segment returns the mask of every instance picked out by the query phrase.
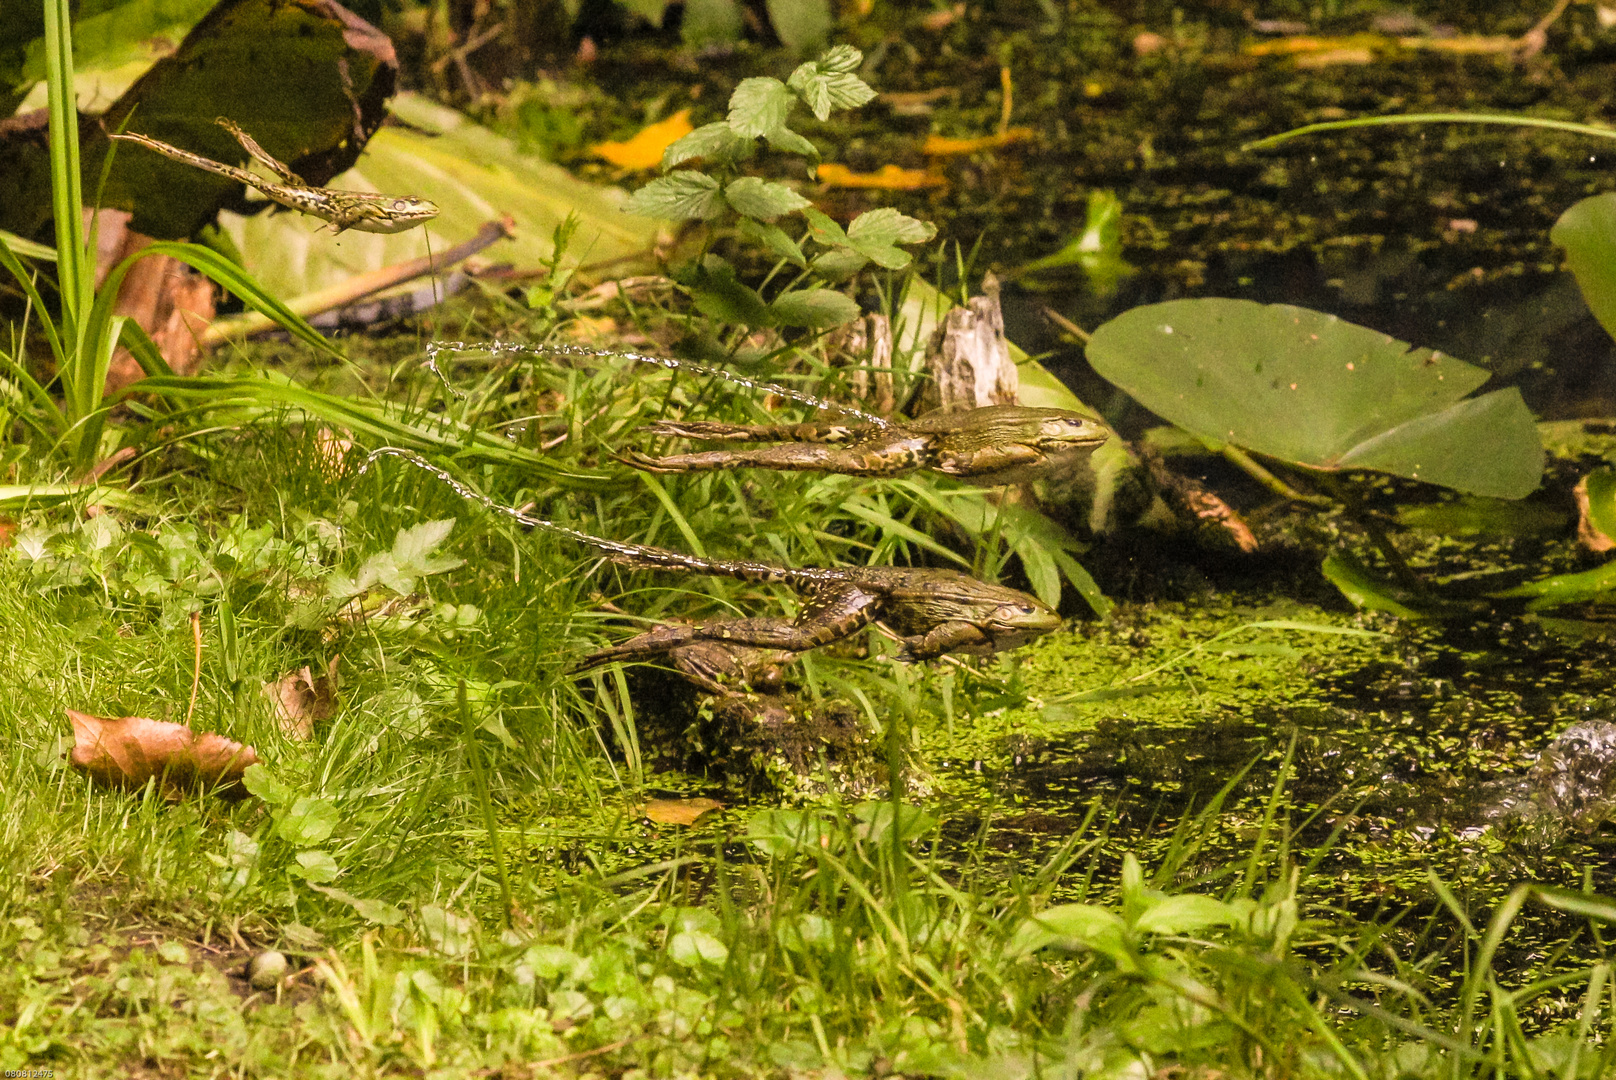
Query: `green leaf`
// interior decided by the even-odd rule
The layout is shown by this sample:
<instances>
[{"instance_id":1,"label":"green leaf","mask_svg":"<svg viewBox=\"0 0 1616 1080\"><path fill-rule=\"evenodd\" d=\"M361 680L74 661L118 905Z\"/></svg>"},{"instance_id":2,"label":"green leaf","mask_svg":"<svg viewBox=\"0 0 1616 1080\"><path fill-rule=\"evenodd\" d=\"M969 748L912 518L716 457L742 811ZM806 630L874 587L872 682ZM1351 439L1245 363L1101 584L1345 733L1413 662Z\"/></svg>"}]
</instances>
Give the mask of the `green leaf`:
<instances>
[{"instance_id":1,"label":"green leaf","mask_svg":"<svg viewBox=\"0 0 1616 1080\"><path fill-rule=\"evenodd\" d=\"M1454 614L1467 609L1463 606L1443 602L1417 595L1373 573L1360 561L1348 553L1338 552L1327 557L1321 567L1323 575L1337 587L1347 599L1360 608L1384 612L1405 618L1425 618Z\"/></svg>"},{"instance_id":2,"label":"green leaf","mask_svg":"<svg viewBox=\"0 0 1616 1080\"><path fill-rule=\"evenodd\" d=\"M718 180L692 170L680 170L650 182L633 193L624 205L626 212L678 221L691 220L711 220L723 214L726 208Z\"/></svg>"},{"instance_id":3,"label":"green leaf","mask_svg":"<svg viewBox=\"0 0 1616 1080\"><path fill-rule=\"evenodd\" d=\"M1529 610L1543 610L1567 604L1609 600L1616 589L1616 561L1583 572L1557 575L1524 584L1492 595L1500 599L1524 598L1533 601L1527 605Z\"/></svg>"},{"instance_id":4,"label":"green leaf","mask_svg":"<svg viewBox=\"0 0 1616 1080\"><path fill-rule=\"evenodd\" d=\"M357 897L338 888L324 886L316 883L310 883L315 890L354 908L360 916L370 922L384 926L396 926L404 921L405 915L400 909L382 901Z\"/></svg>"},{"instance_id":5,"label":"green leaf","mask_svg":"<svg viewBox=\"0 0 1616 1080\"><path fill-rule=\"evenodd\" d=\"M833 110L856 108L874 99L877 92L853 73L862 61L862 55L857 49L844 45L832 50L817 60L800 65L788 79L788 86L800 96L819 120L824 121Z\"/></svg>"},{"instance_id":6,"label":"green leaf","mask_svg":"<svg viewBox=\"0 0 1616 1080\"><path fill-rule=\"evenodd\" d=\"M450 556L436 556L432 553L445 541L456 523L455 518L427 522L401 529L397 532L391 552L393 563L402 574L424 576L445 572L463 565L463 559Z\"/></svg>"},{"instance_id":7,"label":"green leaf","mask_svg":"<svg viewBox=\"0 0 1616 1080\"><path fill-rule=\"evenodd\" d=\"M685 0L684 11L680 25L681 39L686 46L696 48L711 44L732 44L741 40L744 28L744 22L740 4L735 0Z\"/></svg>"},{"instance_id":8,"label":"green leaf","mask_svg":"<svg viewBox=\"0 0 1616 1080\"><path fill-rule=\"evenodd\" d=\"M297 797L295 789L279 781L267 767L261 764L254 764L245 770L242 777L244 785L251 794L274 806L284 806L289 804Z\"/></svg>"},{"instance_id":9,"label":"green leaf","mask_svg":"<svg viewBox=\"0 0 1616 1080\"><path fill-rule=\"evenodd\" d=\"M816 329L825 329L843 325L859 316L860 308L856 302L841 293L828 289L808 289L787 292L779 296L770 306L770 311L775 322L780 325Z\"/></svg>"},{"instance_id":10,"label":"green leaf","mask_svg":"<svg viewBox=\"0 0 1616 1080\"><path fill-rule=\"evenodd\" d=\"M703 267L687 285L696 308L707 317L723 322L754 327L774 325L775 315L755 290L739 281L733 268L709 257L713 265Z\"/></svg>"},{"instance_id":11,"label":"green leaf","mask_svg":"<svg viewBox=\"0 0 1616 1080\"><path fill-rule=\"evenodd\" d=\"M1095 369L1152 411L1205 440L1230 443L1288 462L1317 469L1370 468L1482 495L1519 499L1537 487L1544 455L1533 422L1517 392L1508 389L1467 401L1461 400L1489 378L1484 370L1313 310L1227 299L1179 300L1132 309L1098 328L1086 351Z\"/></svg>"},{"instance_id":12,"label":"green leaf","mask_svg":"<svg viewBox=\"0 0 1616 1080\"><path fill-rule=\"evenodd\" d=\"M763 247L775 256L804 269L807 263L801 248L796 241L777 225L761 223L750 218L744 218L737 224L737 232L743 240Z\"/></svg>"},{"instance_id":13,"label":"green leaf","mask_svg":"<svg viewBox=\"0 0 1616 1080\"><path fill-rule=\"evenodd\" d=\"M1588 503L1588 518L1591 525L1608 538L1616 539L1616 471L1609 468L1599 468L1587 475L1584 487Z\"/></svg>"},{"instance_id":14,"label":"green leaf","mask_svg":"<svg viewBox=\"0 0 1616 1080\"><path fill-rule=\"evenodd\" d=\"M783 153L799 154L807 157L816 163L820 157L819 149L810 141L796 132L783 126L765 133L766 140L773 149Z\"/></svg>"},{"instance_id":15,"label":"green leaf","mask_svg":"<svg viewBox=\"0 0 1616 1080\"><path fill-rule=\"evenodd\" d=\"M312 883L326 883L336 879L341 873L340 868L330 854L322 850L311 850L296 853L295 859L298 867L290 869L291 873Z\"/></svg>"},{"instance_id":16,"label":"green leaf","mask_svg":"<svg viewBox=\"0 0 1616 1080\"><path fill-rule=\"evenodd\" d=\"M1404 527L1442 536L1528 537L1553 535L1563 531L1569 520L1569 515L1557 507L1532 500L1523 501L1464 496L1449 501L1401 508L1396 513L1397 523Z\"/></svg>"},{"instance_id":17,"label":"green leaf","mask_svg":"<svg viewBox=\"0 0 1616 1080\"><path fill-rule=\"evenodd\" d=\"M713 935L702 931L691 930L677 933L671 936L668 942L668 951L670 958L680 965L693 968L705 964L719 966L725 963L729 956L729 949Z\"/></svg>"},{"instance_id":18,"label":"green leaf","mask_svg":"<svg viewBox=\"0 0 1616 1080\"><path fill-rule=\"evenodd\" d=\"M1567 262L1588 306L1608 333L1616 337L1616 193L1609 192L1576 202L1562 214L1550 232L1550 239L1566 250Z\"/></svg>"},{"instance_id":19,"label":"green leaf","mask_svg":"<svg viewBox=\"0 0 1616 1080\"><path fill-rule=\"evenodd\" d=\"M829 0L765 0L770 23L785 46L799 55L823 47L834 23Z\"/></svg>"},{"instance_id":20,"label":"green leaf","mask_svg":"<svg viewBox=\"0 0 1616 1080\"><path fill-rule=\"evenodd\" d=\"M718 121L703 126L677 140L665 150L660 167L666 171L688 160L701 159L715 165L732 165L750 158L757 151L756 137L745 137L736 133L726 121Z\"/></svg>"},{"instance_id":21,"label":"green leaf","mask_svg":"<svg viewBox=\"0 0 1616 1080\"><path fill-rule=\"evenodd\" d=\"M727 122L736 135L747 137L766 136L785 128L785 122L796 99L785 84L776 79L764 77L751 77L741 81L730 98Z\"/></svg>"},{"instance_id":22,"label":"green leaf","mask_svg":"<svg viewBox=\"0 0 1616 1080\"><path fill-rule=\"evenodd\" d=\"M882 208L861 214L851 222L846 231L847 241L853 248L877 264L888 269L901 269L910 263L911 255L893 245L900 243L915 243L928 241L936 235L936 226L904 215L891 208Z\"/></svg>"},{"instance_id":23,"label":"green leaf","mask_svg":"<svg viewBox=\"0 0 1616 1080\"><path fill-rule=\"evenodd\" d=\"M839 224L819 210L812 208L808 208L803 211L803 215L808 224L811 239L826 246L847 247L850 243L846 233Z\"/></svg>"},{"instance_id":24,"label":"green leaf","mask_svg":"<svg viewBox=\"0 0 1616 1080\"><path fill-rule=\"evenodd\" d=\"M802 851L820 850L828 846L832 836L831 825L819 815L807 812L786 810L766 810L754 814L747 822L746 839L767 856L780 856Z\"/></svg>"},{"instance_id":25,"label":"green leaf","mask_svg":"<svg viewBox=\"0 0 1616 1080\"><path fill-rule=\"evenodd\" d=\"M1096 905L1075 903L1053 907L1023 922L1011 939L1009 950L1013 955L1023 955L1048 946L1058 946L1068 949L1091 949L1111 957L1129 970L1137 966L1126 943L1126 926L1121 917L1111 910Z\"/></svg>"},{"instance_id":26,"label":"green leaf","mask_svg":"<svg viewBox=\"0 0 1616 1080\"><path fill-rule=\"evenodd\" d=\"M792 213L810 206L810 201L785 185L753 176L748 176L735 180L725 188L725 198L733 209L747 217L769 221L788 213Z\"/></svg>"},{"instance_id":27,"label":"green leaf","mask_svg":"<svg viewBox=\"0 0 1616 1080\"><path fill-rule=\"evenodd\" d=\"M1136 931L1178 935L1191 933L1212 926L1234 926L1241 921L1239 914L1228 904L1204 895L1184 894L1166 898L1152 905L1139 916L1134 925Z\"/></svg>"},{"instance_id":28,"label":"green leaf","mask_svg":"<svg viewBox=\"0 0 1616 1080\"><path fill-rule=\"evenodd\" d=\"M842 281L857 273L869 264L869 259L862 254L850 248L835 248L816 256L811 265L814 272L829 281Z\"/></svg>"},{"instance_id":29,"label":"green leaf","mask_svg":"<svg viewBox=\"0 0 1616 1080\"><path fill-rule=\"evenodd\" d=\"M296 799L285 814L278 816L275 828L275 834L297 847L310 847L320 843L331 835L341 818L335 804L331 799L302 796Z\"/></svg>"}]
</instances>

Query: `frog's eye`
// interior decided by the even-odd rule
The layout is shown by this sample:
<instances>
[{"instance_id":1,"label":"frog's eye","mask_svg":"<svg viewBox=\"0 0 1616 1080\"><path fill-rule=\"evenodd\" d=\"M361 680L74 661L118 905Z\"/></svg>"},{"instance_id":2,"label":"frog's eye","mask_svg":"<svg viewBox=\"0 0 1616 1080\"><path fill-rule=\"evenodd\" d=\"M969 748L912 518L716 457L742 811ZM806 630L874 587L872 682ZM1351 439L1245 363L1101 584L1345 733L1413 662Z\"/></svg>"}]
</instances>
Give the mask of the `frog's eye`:
<instances>
[{"instance_id":1,"label":"frog's eye","mask_svg":"<svg viewBox=\"0 0 1616 1080\"><path fill-rule=\"evenodd\" d=\"M392 209L402 211L408 209L408 204L406 200L399 199L394 201Z\"/></svg>"}]
</instances>

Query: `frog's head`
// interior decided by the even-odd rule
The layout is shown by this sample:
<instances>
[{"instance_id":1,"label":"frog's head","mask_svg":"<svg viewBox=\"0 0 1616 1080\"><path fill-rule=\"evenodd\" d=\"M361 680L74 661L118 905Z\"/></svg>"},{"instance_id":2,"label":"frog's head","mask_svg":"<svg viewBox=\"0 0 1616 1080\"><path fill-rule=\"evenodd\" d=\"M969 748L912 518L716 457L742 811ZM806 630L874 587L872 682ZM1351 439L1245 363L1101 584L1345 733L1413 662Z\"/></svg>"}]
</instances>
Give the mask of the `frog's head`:
<instances>
[{"instance_id":1,"label":"frog's head","mask_svg":"<svg viewBox=\"0 0 1616 1080\"><path fill-rule=\"evenodd\" d=\"M389 195L383 197L369 216L374 220L367 227L363 226L364 231L392 233L404 231L437 216L439 212L438 205L428 200L410 195Z\"/></svg>"},{"instance_id":2,"label":"frog's head","mask_svg":"<svg viewBox=\"0 0 1616 1080\"><path fill-rule=\"evenodd\" d=\"M1052 453L1097 447L1108 439L1112 433L1102 421L1075 413L1061 412L1056 415L1047 415L1042 418L1029 441L1041 450Z\"/></svg>"},{"instance_id":3,"label":"frog's head","mask_svg":"<svg viewBox=\"0 0 1616 1080\"><path fill-rule=\"evenodd\" d=\"M1056 629L1061 625L1061 619L1057 612L1032 596L1010 590L1004 591L1012 593L990 611L980 625L990 641L992 651L1004 651L1016 648Z\"/></svg>"}]
</instances>

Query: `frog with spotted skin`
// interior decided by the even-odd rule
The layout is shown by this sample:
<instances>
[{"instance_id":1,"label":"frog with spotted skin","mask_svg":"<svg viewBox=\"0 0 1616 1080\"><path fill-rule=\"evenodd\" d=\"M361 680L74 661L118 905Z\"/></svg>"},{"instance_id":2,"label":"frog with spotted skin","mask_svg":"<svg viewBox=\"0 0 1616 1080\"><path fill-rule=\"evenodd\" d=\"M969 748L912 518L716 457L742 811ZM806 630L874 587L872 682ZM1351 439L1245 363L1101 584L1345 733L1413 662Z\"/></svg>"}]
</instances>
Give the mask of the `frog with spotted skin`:
<instances>
[{"instance_id":1,"label":"frog with spotted skin","mask_svg":"<svg viewBox=\"0 0 1616 1080\"><path fill-rule=\"evenodd\" d=\"M650 434L717 442L768 442L776 445L745 449L723 449L656 457L633 451L619 459L637 468L662 473L752 467L802 471L821 471L872 477L889 477L924 469L989 485L1027 483L1071 469L1112 435L1099 418L1070 410L995 404L959 412L931 412L913 420L872 423L813 422L791 425L740 425L701 421L657 421L649 427Z\"/></svg>"}]
</instances>

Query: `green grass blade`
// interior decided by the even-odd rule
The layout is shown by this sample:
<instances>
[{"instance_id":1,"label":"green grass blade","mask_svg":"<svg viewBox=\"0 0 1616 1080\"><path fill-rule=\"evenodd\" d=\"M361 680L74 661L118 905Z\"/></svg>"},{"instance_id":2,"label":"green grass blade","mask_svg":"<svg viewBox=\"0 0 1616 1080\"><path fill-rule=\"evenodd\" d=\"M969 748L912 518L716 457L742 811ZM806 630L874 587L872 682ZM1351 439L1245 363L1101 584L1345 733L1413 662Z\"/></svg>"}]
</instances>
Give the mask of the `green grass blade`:
<instances>
[{"instance_id":1,"label":"green grass blade","mask_svg":"<svg viewBox=\"0 0 1616 1080\"><path fill-rule=\"evenodd\" d=\"M1432 123L1467 123L1541 128L1606 139L1616 139L1616 129L1567 121L1510 114L1443 112L1366 117L1310 124L1244 144L1242 150L1265 149L1295 138L1323 132L1374 126L1409 125Z\"/></svg>"}]
</instances>

